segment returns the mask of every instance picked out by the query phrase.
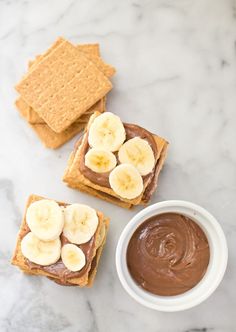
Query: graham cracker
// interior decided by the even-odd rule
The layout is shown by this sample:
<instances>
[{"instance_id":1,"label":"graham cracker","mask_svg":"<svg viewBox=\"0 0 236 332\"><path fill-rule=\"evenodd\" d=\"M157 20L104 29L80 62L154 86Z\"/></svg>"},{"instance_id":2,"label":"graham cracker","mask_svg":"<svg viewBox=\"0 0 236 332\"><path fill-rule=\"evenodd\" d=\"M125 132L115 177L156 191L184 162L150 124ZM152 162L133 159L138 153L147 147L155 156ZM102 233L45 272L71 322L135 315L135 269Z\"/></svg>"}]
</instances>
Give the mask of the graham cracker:
<instances>
[{"instance_id":1,"label":"graham cracker","mask_svg":"<svg viewBox=\"0 0 236 332\"><path fill-rule=\"evenodd\" d=\"M115 68L112 66L103 62L102 58L96 55L87 53L86 55L88 58L90 60L96 65L98 69L104 73L104 75L108 77L108 78L113 76L116 72ZM78 49L78 46L77 47Z\"/></svg>"},{"instance_id":2,"label":"graham cracker","mask_svg":"<svg viewBox=\"0 0 236 332\"><path fill-rule=\"evenodd\" d=\"M91 113L99 110L103 113L105 110L104 99L101 99L86 112L83 116L64 131L60 133L55 133L46 123L38 124L34 124L28 123L31 127L36 133L39 138L45 146L45 147L54 149L58 148L64 144L82 131L85 127L87 123ZM23 118L28 121L29 110L30 106L24 102L23 98L19 98L15 103L16 107Z\"/></svg>"},{"instance_id":3,"label":"graham cracker","mask_svg":"<svg viewBox=\"0 0 236 332\"><path fill-rule=\"evenodd\" d=\"M25 116L27 120L30 124L45 124L46 126L46 122L41 118L39 116L33 109L33 108L28 105L22 98L17 99L17 103L19 103L25 107L26 111ZM104 112L105 110L105 97L104 97L101 99L83 114L77 119L76 119L74 123L87 123L90 117L94 111Z\"/></svg>"},{"instance_id":4,"label":"graham cracker","mask_svg":"<svg viewBox=\"0 0 236 332\"><path fill-rule=\"evenodd\" d=\"M99 51L99 44L80 44L76 46L78 50L85 53L89 60L96 62L93 57L97 57L99 59L100 52ZM35 60L31 61L29 61L28 66L29 69L33 67L33 66L37 64L51 52L60 45L64 42L64 39L60 37L54 43L44 54L36 56ZM37 112L34 111L32 107L28 106L30 107L27 107L27 121L31 124L45 124L46 122L39 116ZM94 111L92 106L92 110L90 112L89 110L75 121L86 123L88 122L89 117L87 114L91 115L93 111ZM115 69L114 68L102 62L104 67L103 69L101 64L100 66L100 70L104 72L105 76L107 71L112 72L111 68ZM105 97L102 97L101 102L105 103L105 100L102 101ZM96 110L101 111L102 111L102 107ZM23 102L22 100L21 105ZM26 102L23 103L27 104ZM20 99L22 99L21 96Z\"/></svg>"},{"instance_id":5,"label":"graham cracker","mask_svg":"<svg viewBox=\"0 0 236 332\"><path fill-rule=\"evenodd\" d=\"M64 42L64 38L60 37L44 52L45 53L36 56L34 60L30 60L28 64L28 68L31 69L35 68L34 67L34 65L37 65L41 60L47 56L60 45Z\"/></svg>"},{"instance_id":6,"label":"graham cracker","mask_svg":"<svg viewBox=\"0 0 236 332\"><path fill-rule=\"evenodd\" d=\"M94 108L94 105L82 115L74 122L80 121L78 122L82 123L87 123L91 114L96 110L102 112L106 111L105 110L105 98L107 97L103 97L102 99L95 104L97 107ZM20 104L25 104L25 108L27 109L27 121L31 124L46 124L46 122L39 116L37 112L34 111L32 107L28 106L26 102L20 97ZM99 56L99 45L97 44L80 44L82 45L77 45L77 48L83 52L87 54L88 58L94 56ZM35 60L29 62L28 66L30 69L33 65L38 63L47 55L62 43L64 40L63 38L59 38L51 47L45 54L37 56ZM102 103L103 104L98 106L98 104L98 103Z\"/></svg>"},{"instance_id":7,"label":"graham cracker","mask_svg":"<svg viewBox=\"0 0 236 332\"><path fill-rule=\"evenodd\" d=\"M62 132L80 116L100 99L105 96L112 87L112 85L106 76L81 52L76 49L73 45L66 41L64 41L52 51L28 72L21 82L16 86L16 90L20 93L22 97L45 121L55 132Z\"/></svg>"},{"instance_id":8,"label":"graham cracker","mask_svg":"<svg viewBox=\"0 0 236 332\"><path fill-rule=\"evenodd\" d=\"M59 37L52 45L47 51L42 54L36 56L34 60L29 61L28 65L29 67L29 68L33 66L33 64L37 64L46 56L64 41L65 39L61 37ZM100 57L100 55L99 44L80 44L76 46L78 49L78 50L88 54Z\"/></svg>"},{"instance_id":9,"label":"graham cracker","mask_svg":"<svg viewBox=\"0 0 236 332\"><path fill-rule=\"evenodd\" d=\"M110 222L108 218L105 218L104 220L104 224L105 228L104 231L104 235L102 239L101 243L96 253L94 266L91 270L89 274L88 282L86 286L87 287L92 287L94 283L95 278L98 270L99 263L101 258L102 252L104 248L106 242L109 225Z\"/></svg>"},{"instance_id":10,"label":"graham cracker","mask_svg":"<svg viewBox=\"0 0 236 332\"><path fill-rule=\"evenodd\" d=\"M95 56L100 57L100 48L98 43L94 43L96 44L79 44L75 46L77 47L79 51L81 51L90 55L94 55Z\"/></svg>"},{"instance_id":11,"label":"graham cracker","mask_svg":"<svg viewBox=\"0 0 236 332\"><path fill-rule=\"evenodd\" d=\"M26 217L25 219L27 209L31 203L44 198L36 195L31 195L28 200L26 206L25 212L21 226L18 234L16 247L11 262L12 264L17 266L24 272L29 274L45 276L51 278L55 280L60 280L59 276L56 275L43 270L43 268L38 264L38 268L30 269L27 263L27 261L24 257L21 251L21 236L25 234L25 228L29 226L26 225ZM77 285L81 287L86 286L89 282L89 272L91 268L91 264L96 255L97 254L101 255L102 248L98 253L99 248L104 245L104 238L101 242L100 234L105 222L105 233L107 233L108 226L109 222L109 219L105 218L102 213L97 211L99 222L98 227L95 233L95 246L91 261L88 269L85 274L80 277L71 277L65 280L72 284ZM56 202L60 205L65 205L65 203L61 202ZM97 268L98 260L95 267Z\"/></svg>"},{"instance_id":12,"label":"graham cracker","mask_svg":"<svg viewBox=\"0 0 236 332\"><path fill-rule=\"evenodd\" d=\"M90 193L95 196L104 199L113 203L118 203L120 201L127 203L129 208L133 205L143 204L142 198L146 189L150 182L144 182L144 186L143 191L138 197L131 200L126 199L119 196L110 188L108 187L101 186L92 182L81 173L79 167L81 160L83 157L82 153L81 148L86 142L87 137L89 129L92 123L96 117L100 115L100 114L96 112L91 116L80 146L69 158L69 164L65 172L63 177L63 181L67 183L71 187ZM162 138L158 136L153 134L153 137L157 146L156 165L160 157L162 151L168 143ZM112 199L110 198L115 196L116 200ZM149 181L152 181L152 177L150 177ZM93 189L87 189L91 187Z\"/></svg>"},{"instance_id":13,"label":"graham cracker","mask_svg":"<svg viewBox=\"0 0 236 332\"><path fill-rule=\"evenodd\" d=\"M108 77L112 77L115 73L116 71L114 67L110 65L105 63L100 56L99 45L100 44L79 44L75 46L78 50L79 51L85 53L85 54L89 60L93 62L97 67L100 70ZM37 64L44 58L51 53L51 52L65 41L65 39L61 37L59 37L53 44L44 54L36 56L35 60L29 62L29 68L33 68L33 65Z\"/></svg>"},{"instance_id":14,"label":"graham cracker","mask_svg":"<svg viewBox=\"0 0 236 332\"><path fill-rule=\"evenodd\" d=\"M164 165L165 160L167 156L167 151L169 143L167 142L166 141L161 151L160 157L157 162L156 165L154 175L151 183L147 185L146 189L142 197L142 204L146 205L150 200L152 195L152 193L148 195L146 193L148 192L148 188L152 185L150 184L154 184L154 188L153 191L155 191L157 187L158 182L158 178L162 169Z\"/></svg>"},{"instance_id":15,"label":"graham cracker","mask_svg":"<svg viewBox=\"0 0 236 332\"><path fill-rule=\"evenodd\" d=\"M123 208L130 209L134 206L133 204L122 201L119 199L115 197L110 195L103 192L98 191L95 189L91 187L85 185L81 183L77 183L75 184L69 180L68 182L65 181L70 188L76 189L87 194L91 195L95 197L103 200L109 203L111 203Z\"/></svg>"}]
</instances>

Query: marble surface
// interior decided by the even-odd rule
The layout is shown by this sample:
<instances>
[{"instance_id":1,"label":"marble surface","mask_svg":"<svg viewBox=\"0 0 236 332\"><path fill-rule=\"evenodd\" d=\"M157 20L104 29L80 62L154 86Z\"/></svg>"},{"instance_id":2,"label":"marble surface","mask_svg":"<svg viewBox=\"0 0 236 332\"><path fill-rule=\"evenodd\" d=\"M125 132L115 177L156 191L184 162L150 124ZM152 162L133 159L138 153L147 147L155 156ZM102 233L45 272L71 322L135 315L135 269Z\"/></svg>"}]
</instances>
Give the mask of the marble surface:
<instances>
[{"instance_id":1,"label":"marble surface","mask_svg":"<svg viewBox=\"0 0 236 332\"><path fill-rule=\"evenodd\" d=\"M236 332L235 310L236 306L236 211L235 207L236 197L236 128L236 0L200 0L108 1L44 0L40 1L0 0L0 212L0 331L35 332L42 331L89 332L123 331L178 332ZM229 263L223 282L213 295L201 305L188 311L170 314L157 312L145 308L135 302L125 293L117 277L114 260L116 244L122 230L129 220L139 209L129 212L68 188L60 180L75 139L56 151L44 149L34 133L18 115L14 106L15 95L14 86L25 72L27 61L46 49L60 34L77 43L100 42L103 58L117 68L117 74L113 80L114 88L108 99L108 109L118 114L127 122L135 122L167 138L170 143L168 159L160 179L159 189L151 202L172 199L183 199L197 203L208 209L218 219L226 234L229 248ZM31 192L60 200L88 203L102 210L112 218L108 241L93 289L62 288L46 279L25 276L9 264L26 199Z\"/></svg>"}]
</instances>

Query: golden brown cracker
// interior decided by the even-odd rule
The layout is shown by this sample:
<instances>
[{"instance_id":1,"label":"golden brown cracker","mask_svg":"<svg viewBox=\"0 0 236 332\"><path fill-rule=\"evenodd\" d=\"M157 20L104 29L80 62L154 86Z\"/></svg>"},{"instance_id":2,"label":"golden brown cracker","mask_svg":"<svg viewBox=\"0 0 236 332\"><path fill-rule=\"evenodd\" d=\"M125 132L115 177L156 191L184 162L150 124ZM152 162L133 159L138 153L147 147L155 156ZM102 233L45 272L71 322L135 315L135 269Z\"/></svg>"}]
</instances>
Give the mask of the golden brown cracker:
<instances>
[{"instance_id":1,"label":"golden brown cracker","mask_svg":"<svg viewBox=\"0 0 236 332\"><path fill-rule=\"evenodd\" d=\"M79 49L78 50L86 53L90 55L94 55L95 56L100 57L100 48L98 43L94 43L96 44L78 44L75 46Z\"/></svg>"},{"instance_id":2,"label":"golden brown cracker","mask_svg":"<svg viewBox=\"0 0 236 332\"><path fill-rule=\"evenodd\" d=\"M103 98L94 105L83 115L82 115L80 119L76 120L71 126L61 133L56 133L45 123L34 124L28 123L36 133L44 145L48 148L54 149L58 148L74 137L76 135L82 131L85 127L87 123L91 113L100 109L103 113L104 109L104 105ZM18 110L23 117L28 121L29 114L31 114L29 109L30 107L24 102L22 98L19 98L15 103Z\"/></svg>"},{"instance_id":3,"label":"golden brown cracker","mask_svg":"<svg viewBox=\"0 0 236 332\"><path fill-rule=\"evenodd\" d=\"M44 53L36 56L34 60L30 60L28 64L29 69L33 69L33 66L36 65L44 58L48 55L60 45L65 41L65 39L61 37L59 37Z\"/></svg>"},{"instance_id":4,"label":"golden brown cracker","mask_svg":"<svg viewBox=\"0 0 236 332\"><path fill-rule=\"evenodd\" d=\"M21 97L17 99L16 103L15 103L18 108L21 108L23 114L26 119L29 123L30 124L46 124L46 122L34 111L32 107L30 107ZM101 112L101 113L105 111L105 97L103 97L89 109L77 119L76 119L74 123L82 123L86 124L88 121L91 115L96 111Z\"/></svg>"},{"instance_id":5,"label":"golden brown cracker","mask_svg":"<svg viewBox=\"0 0 236 332\"><path fill-rule=\"evenodd\" d=\"M122 201L119 199L115 197L105 193L92 188L81 183L76 182L76 184L72 183L74 182L66 181L64 180L69 187L80 191L93 196L97 198L101 199L109 203L111 203L119 206L123 208L130 209L134 206L133 204Z\"/></svg>"},{"instance_id":6,"label":"golden brown cracker","mask_svg":"<svg viewBox=\"0 0 236 332\"><path fill-rule=\"evenodd\" d=\"M96 259L95 265L91 272L89 274L88 282L86 286L87 287L92 287L94 282L95 277L97 273L98 268L102 253L103 250L106 242L109 225L110 222L108 218L105 218L104 220L105 228L105 232L104 237L101 244L97 250L95 259Z\"/></svg>"},{"instance_id":7,"label":"golden brown cracker","mask_svg":"<svg viewBox=\"0 0 236 332\"><path fill-rule=\"evenodd\" d=\"M77 45L77 49L85 53L88 58L94 62L97 62L93 60L99 58L99 44L80 44L82 45ZM46 123L38 114L38 113L34 111L32 107L30 107L27 103L22 100L20 102L21 104L25 103L25 107L27 110L28 115L27 116L27 121L31 124L42 124ZM37 64L46 56L62 43L65 40L62 38L58 38L54 44L43 54L42 55L38 55L34 61L30 61L29 64L29 68L32 68L33 65ZM87 123L89 118L88 114L92 115L92 111L94 111L94 107L92 107L84 114L75 121L78 121L78 119L80 123ZM109 70L110 73L106 76L112 76L112 71L113 73L112 67L104 63L104 71L101 67L100 69L104 72L105 76ZM97 108L96 110L101 112L105 111L104 110L100 104L101 107ZM101 99L101 102L105 103L105 100L102 101L105 97L104 97ZM99 101L95 104L99 103ZM22 104L21 109L23 106Z\"/></svg>"},{"instance_id":8,"label":"golden brown cracker","mask_svg":"<svg viewBox=\"0 0 236 332\"><path fill-rule=\"evenodd\" d=\"M99 56L91 54L87 54L88 59L92 61L97 67L100 70L108 77L112 77L115 73L116 71L114 67L108 64L104 63L102 59Z\"/></svg>"},{"instance_id":9,"label":"golden brown cracker","mask_svg":"<svg viewBox=\"0 0 236 332\"><path fill-rule=\"evenodd\" d=\"M167 151L169 143L167 142L166 141L161 151L160 157L157 162L154 175L152 179L152 183L148 184L144 193L142 197L142 204L146 205L150 200L152 195L152 192L148 194L147 194L149 190L150 186L154 185L154 191L155 191L157 187L158 179L160 173L164 165L165 160L167 156Z\"/></svg>"},{"instance_id":10,"label":"golden brown cracker","mask_svg":"<svg viewBox=\"0 0 236 332\"><path fill-rule=\"evenodd\" d=\"M84 129L85 125L84 123L75 123L71 125L71 126L61 133L56 133L48 126L44 123L45 124L33 124L33 125L29 123L29 124L34 131L45 146L45 147L54 149L58 148L74 137L75 135L79 133ZM21 101L17 100L16 103L17 108L21 115L26 119L27 115L24 110L26 110L25 109L21 107Z\"/></svg>"},{"instance_id":11,"label":"golden brown cracker","mask_svg":"<svg viewBox=\"0 0 236 332\"><path fill-rule=\"evenodd\" d=\"M58 148L73 137L82 130L88 121L91 114L95 111L104 112L105 110L105 97L104 97L94 105L80 117L74 122L80 123L76 125L72 125L68 128L61 134L55 133L47 126L34 126L33 128L38 136L46 147L53 148ZM16 103L21 111L21 113L27 120L30 124L34 124L41 125L47 123L32 109L21 97ZM99 49L99 44L82 44L77 46L78 50L83 52L89 56L99 57L100 54ZM37 56L35 60L29 62L29 68L38 63L46 56L62 43L65 40L62 38L58 38L54 44L42 55ZM104 64L105 72L110 66Z\"/></svg>"},{"instance_id":12,"label":"golden brown cracker","mask_svg":"<svg viewBox=\"0 0 236 332\"><path fill-rule=\"evenodd\" d=\"M45 124L36 124L32 126L33 129L36 133L39 138L45 146L45 147L53 149L57 149L58 148L67 142L82 131L84 129L85 125L86 124L80 123L74 123L68 128L60 133L55 133L50 127Z\"/></svg>"},{"instance_id":13,"label":"golden brown cracker","mask_svg":"<svg viewBox=\"0 0 236 332\"><path fill-rule=\"evenodd\" d=\"M110 77L114 75L116 71L114 67L110 65L105 63L100 57L99 44L79 44L77 45L76 46L77 50L84 53L88 59L92 61L107 77ZM32 59L29 63L29 68L32 69L34 65L38 64L40 61L48 55L66 40L60 37L56 41L44 54L36 56L35 60L33 62Z\"/></svg>"},{"instance_id":14,"label":"golden brown cracker","mask_svg":"<svg viewBox=\"0 0 236 332\"><path fill-rule=\"evenodd\" d=\"M112 87L111 83L103 73L90 61L69 42L64 41L36 65L23 79L16 87L17 90L23 98L45 121L55 132L62 132L80 116L106 94Z\"/></svg>"}]
</instances>

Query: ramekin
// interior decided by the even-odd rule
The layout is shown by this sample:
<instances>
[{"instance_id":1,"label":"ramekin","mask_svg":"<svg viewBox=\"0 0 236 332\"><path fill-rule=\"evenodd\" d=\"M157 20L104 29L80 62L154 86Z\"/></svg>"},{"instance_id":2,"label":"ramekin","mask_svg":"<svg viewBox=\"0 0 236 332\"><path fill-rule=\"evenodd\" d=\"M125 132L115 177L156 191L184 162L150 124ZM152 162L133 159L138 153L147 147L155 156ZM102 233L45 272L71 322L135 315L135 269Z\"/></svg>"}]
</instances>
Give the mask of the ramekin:
<instances>
[{"instance_id":1,"label":"ramekin","mask_svg":"<svg viewBox=\"0 0 236 332\"><path fill-rule=\"evenodd\" d=\"M118 275L121 283L129 295L138 302L146 307L160 311L171 312L186 310L199 304L205 300L213 293L220 283L224 275L226 269L228 257L228 250L225 236L221 227L215 218L207 211L203 208L190 202L175 200L165 201L154 204L144 209L133 217L128 223L124 229L119 239L116 250L116 266ZM200 226L206 235L209 243L210 251L210 261L206 273L200 282L190 290L182 294L174 296L159 296L148 292L138 286L132 278L128 270L126 256L127 248L130 238L139 225L152 216L167 212L174 212L182 214L190 218Z\"/></svg>"}]
</instances>

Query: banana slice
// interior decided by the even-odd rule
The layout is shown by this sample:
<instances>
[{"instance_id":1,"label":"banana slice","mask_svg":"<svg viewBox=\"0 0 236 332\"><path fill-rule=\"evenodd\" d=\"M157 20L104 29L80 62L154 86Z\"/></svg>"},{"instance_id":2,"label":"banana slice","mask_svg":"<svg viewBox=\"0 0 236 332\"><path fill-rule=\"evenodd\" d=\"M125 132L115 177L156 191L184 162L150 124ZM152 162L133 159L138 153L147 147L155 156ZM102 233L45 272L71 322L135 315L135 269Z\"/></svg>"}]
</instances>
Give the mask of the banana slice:
<instances>
[{"instance_id":1,"label":"banana slice","mask_svg":"<svg viewBox=\"0 0 236 332\"><path fill-rule=\"evenodd\" d=\"M64 218L62 209L60 207L55 201L43 199L35 202L31 204L27 210L26 215L26 221L31 231L40 239L44 241L50 241L55 239L59 237L59 236L62 231L64 223Z\"/></svg>"},{"instance_id":2,"label":"banana slice","mask_svg":"<svg viewBox=\"0 0 236 332\"><path fill-rule=\"evenodd\" d=\"M102 149L114 152L118 150L125 140L126 134L123 124L119 117L109 112L107 112L95 118L89 129L88 141L90 146L95 148Z\"/></svg>"},{"instance_id":3,"label":"banana slice","mask_svg":"<svg viewBox=\"0 0 236 332\"><path fill-rule=\"evenodd\" d=\"M147 141L138 137L134 137L123 144L120 148L118 154L119 162L124 163L132 164L139 172L143 176L151 172L153 168L155 165L155 159L153 151L151 147Z\"/></svg>"},{"instance_id":4,"label":"banana slice","mask_svg":"<svg viewBox=\"0 0 236 332\"><path fill-rule=\"evenodd\" d=\"M62 262L63 262L67 269L74 272L79 271L85 266L86 262L85 254L84 253L80 248L73 244L66 244L62 247L61 254Z\"/></svg>"},{"instance_id":5,"label":"banana slice","mask_svg":"<svg viewBox=\"0 0 236 332\"><path fill-rule=\"evenodd\" d=\"M86 205L78 204L74 204L67 206L64 212L65 218L65 223L63 231L64 236L71 242L75 244L80 244L88 242L92 237L97 229L98 223L98 217L96 211L90 207Z\"/></svg>"},{"instance_id":6,"label":"banana slice","mask_svg":"<svg viewBox=\"0 0 236 332\"><path fill-rule=\"evenodd\" d=\"M109 182L112 188L116 194L123 198L130 199L132 199L137 197L142 193L143 189L143 181L141 176L137 170L133 165L127 164L120 164L113 170L112 171L109 176Z\"/></svg>"},{"instance_id":7,"label":"banana slice","mask_svg":"<svg viewBox=\"0 0 236 332\"><path fill-rule=\"evenodd\" d=\"M115 156L112 152L105 150L94 148L92 148L86 153L85 158L85 165L93 171L99 173L103 173L111 171L116 165L117 161Z\"/></svg>"},{"instance_id":8,"label":"banana slice","mask_svg":"<svg viewBox=\"0 0 236 332\"><path fill-rule=\"evenodd\" d=\"M23 256L30 260L31 262L44 266L50 265L55 263L59 260L61 252L61 242L59 238L58 238L54 240L45 242L46 241L42 241L31 232L30 232L22 239L21 244L21 249Z\"/></svg>"}]
</instances>

